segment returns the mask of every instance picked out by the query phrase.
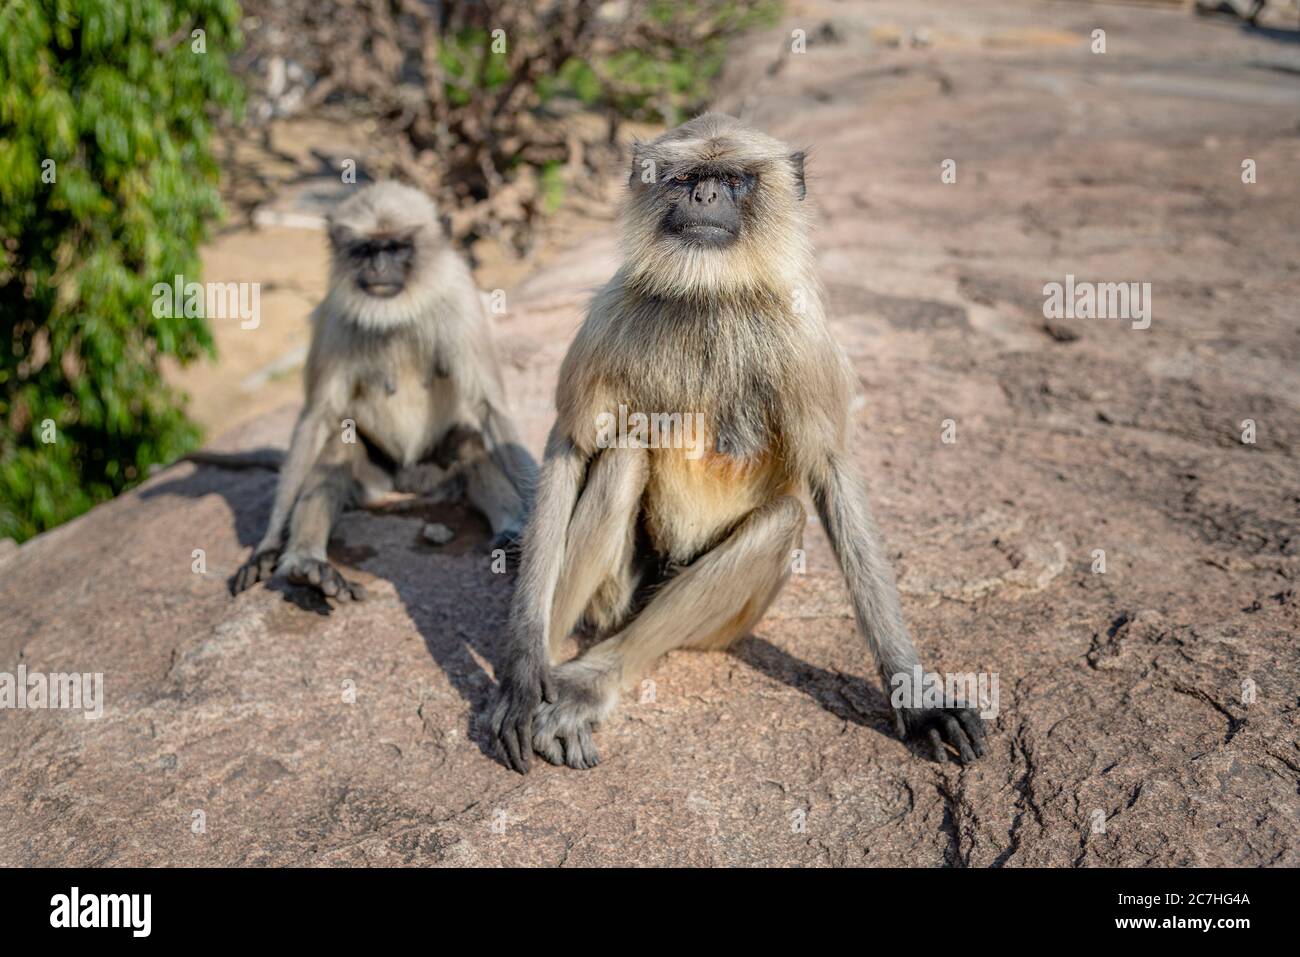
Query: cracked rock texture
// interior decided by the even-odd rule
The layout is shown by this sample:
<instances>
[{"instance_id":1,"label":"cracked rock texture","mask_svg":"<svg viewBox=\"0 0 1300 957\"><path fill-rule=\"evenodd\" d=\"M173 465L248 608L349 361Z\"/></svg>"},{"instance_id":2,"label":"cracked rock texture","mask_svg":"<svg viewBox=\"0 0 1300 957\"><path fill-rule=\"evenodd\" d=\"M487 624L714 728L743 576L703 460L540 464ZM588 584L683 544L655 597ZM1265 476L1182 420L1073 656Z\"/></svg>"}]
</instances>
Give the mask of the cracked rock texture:
<instances>
[{"instance_id":1,"label":"cracked rock texture","mask_svg":"<svg viewBox=\"0 0 1300 957\"><path fill-rule=\"evenodd\" d=\"M331 556L371 590L367 604L332 609L279 582L230 598L225 584L266 521L275 476L177 465L121 498L0 557L0 670L104 672L107 702L101 720L55 711L0 711L0 865L177 865L1241 865L1300 864L1297 725L1300 540L1300 144L1296 45L1169 10L1076 4L846 2L796 5L782 28L743 42L718 88L718 105L812 151L808 195L819 211L818 251L835 330L861 377L852 448L867 476L916 639L929 668L997 673L1000 691L989 756L967 769L933 764L895 738L824 536L809 523L807 573L795 575L757 631L728 654L673 653L597 736L604 763L588 773L541 766L520 778L490 756L481 726L512 583L489 569L487 528L458 506L410 504L343 517ZM513 400L534 451L545 439L557 366L589 295L616 267L615 236L603 230L515 290L500 330ZM1118 320L1044 320L1043 285L1076 279L1152 283L1153 320L1145 331ZM290 407L222 440L226 448L283 444L295 413ZM441 548L421 535L431 521L455 532ZM793 27L808 31L808 53L785 54ZM1106 29L1108 53L1090 53L1089 34ZM940 183L942 160L956 160L957 183ZM1256 161L1258 183L1240 181L1245 158ZM1242 419L1256 421L1256 442L1241 442Z\"/></svg>"}]
</instances>

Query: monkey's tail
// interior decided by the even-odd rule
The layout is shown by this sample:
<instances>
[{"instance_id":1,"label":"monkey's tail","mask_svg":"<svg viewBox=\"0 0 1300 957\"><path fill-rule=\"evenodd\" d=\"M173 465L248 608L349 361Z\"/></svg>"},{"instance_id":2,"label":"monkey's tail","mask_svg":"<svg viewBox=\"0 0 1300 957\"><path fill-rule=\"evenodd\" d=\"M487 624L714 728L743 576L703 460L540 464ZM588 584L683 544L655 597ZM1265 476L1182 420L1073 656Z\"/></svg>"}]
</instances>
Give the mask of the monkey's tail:
<instances>
[{"instance_id":1,"label":"monkey's tail","mask_svg":"<svg viewBox=\"0 0 1300 957\"><path fill-rule=\"evenodd\" d=\"M263 447L237 452L221 452L203 449L197 450L182 457L179 461L187 461L202 465L209 465L232 470L261 469L277 471L281 468L285 457L284 450L268 447Z\"/></svg>"}]
</instances>

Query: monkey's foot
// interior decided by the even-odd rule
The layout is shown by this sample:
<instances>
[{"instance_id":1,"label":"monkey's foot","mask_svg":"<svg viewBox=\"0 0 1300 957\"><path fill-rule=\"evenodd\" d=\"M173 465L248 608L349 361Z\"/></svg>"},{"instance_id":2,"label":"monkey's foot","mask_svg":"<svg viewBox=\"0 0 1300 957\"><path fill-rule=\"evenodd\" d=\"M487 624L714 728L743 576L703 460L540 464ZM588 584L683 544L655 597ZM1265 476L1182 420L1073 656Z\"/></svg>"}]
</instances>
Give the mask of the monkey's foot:
<instances>
[{"instance_id":1,"label":"monkey's foot","mask_svg":"<svg viewBox=\"0 0 1300 957\"><path fill-rule=\"evenodd\" d=\"M366 590L361 584L347 580L328 562L292 553L284 555L276 570L295 584L312 586L326 596L341 601L363 601L366 597Z\"/></svg>"},{"instance_id":2,"label":"monkey's foot","mask_svg":"<svg viewBox=\"0 0 1300 957\"><path fill-rule=\"evenodd\" d=\"M945 744L956 751L960 763L969 763L985 753L985 733L982 721L975 709L950 707L930 708L896 708L895 713L896 723L901 723L900 734L926 744L937 762L946 763L949 759Z\"/></svg>"},{"instance_id":3,"label":"monkey's foot","mask_svg":"<svg viewBox=\"0 0 1300 957\"><path fill-rule=\"evenodd\" d=\"M533 749L550 763L581 770L595 767L600 759L591 736L596 725L612 711L617 699L617 690L609 690L608 674L589 665L579 659L557 666L552 673L555 701L541 701L533 720Z\"/></svg>"},{"instance_id":4,"label":"monkey's foot","mask_svg":"<svg viewBox=\"0 0 1300 957\"><path fill-rule=\"evenodd\" d=\"M508 526L496 534L491 544L491 550L504 549L510 557L518 557L521 551L523 532L523 524Z\"/></svg>"},{"instance_id":5,"label":"monkey's foot","mask_svg":"<svg viewBox=\"0 0 1300 957\"><path fill-rule=\"evenodd\" d=\"M273 575L281 553L279 549L269 549L264 551L254 553L252 557L236 571L229 584L232 595L236 595L260 581L268 581Z\"/></svg>"}]
</instances>

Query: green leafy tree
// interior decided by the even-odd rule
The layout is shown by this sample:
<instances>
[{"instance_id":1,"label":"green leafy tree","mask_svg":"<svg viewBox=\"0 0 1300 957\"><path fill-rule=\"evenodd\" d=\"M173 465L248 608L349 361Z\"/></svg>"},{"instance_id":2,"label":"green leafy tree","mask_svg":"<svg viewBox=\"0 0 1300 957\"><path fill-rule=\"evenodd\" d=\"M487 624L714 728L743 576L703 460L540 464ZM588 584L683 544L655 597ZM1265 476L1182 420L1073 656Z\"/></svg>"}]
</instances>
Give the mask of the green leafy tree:
<instances>
[{"instance_id":1,"label":"green leafy tree","mask_svg":"<svg viewBox=\"0 0 1300 957\"><path fill-rule=\"evenodd\" d=\"M227 56L240 42L236 0L0 0L0 537L23 539L70 518L139 481L154 463L169 461L197 443L197 430L184 416L180 397L161 379L160 364L167 357L183 363L214 349L204 318L154 316L153 284L198 274L197 246L220 209L210 137L217 114L240 109L240 90L228 70Z\"/></svg>"}]
</instances>

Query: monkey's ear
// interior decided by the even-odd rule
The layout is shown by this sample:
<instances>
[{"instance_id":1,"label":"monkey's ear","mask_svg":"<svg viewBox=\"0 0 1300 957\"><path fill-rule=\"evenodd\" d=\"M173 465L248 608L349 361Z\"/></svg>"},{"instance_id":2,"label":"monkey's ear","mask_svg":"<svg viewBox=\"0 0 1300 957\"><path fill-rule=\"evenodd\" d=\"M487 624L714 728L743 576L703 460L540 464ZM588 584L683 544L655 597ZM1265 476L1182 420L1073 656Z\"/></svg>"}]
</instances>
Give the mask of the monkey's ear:
<instances>
[{"instance_id":1,"label":"monkey's ear","mask_svg":"<svg viewBox=\"0 0 1300 957\"><path fill-rule=\"evenodd\" d=\"M654 169L653 161L648 161L644 154L644 144L639 141L634 141L631 148L632 157L628 185L633 186L639 181L652 183L657 181L657 173ZM646 179L647 169L645 165L649 162L648 170L652 175L650 179Z\"/></svg>"},{"instance_id":2,"label":"monkey's ear","mask_svg":"<svg viewBox=\"0 0 1300 957\"><path fill-rule=\"evenodd\" d=\"M806 187L804 171L805 152L799 151L789 155L789 160L794 171L796 183L797 197L801 202L806 196Z\"/></svg>"}]
</instances>

